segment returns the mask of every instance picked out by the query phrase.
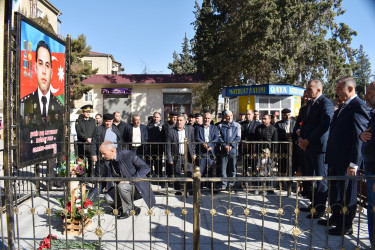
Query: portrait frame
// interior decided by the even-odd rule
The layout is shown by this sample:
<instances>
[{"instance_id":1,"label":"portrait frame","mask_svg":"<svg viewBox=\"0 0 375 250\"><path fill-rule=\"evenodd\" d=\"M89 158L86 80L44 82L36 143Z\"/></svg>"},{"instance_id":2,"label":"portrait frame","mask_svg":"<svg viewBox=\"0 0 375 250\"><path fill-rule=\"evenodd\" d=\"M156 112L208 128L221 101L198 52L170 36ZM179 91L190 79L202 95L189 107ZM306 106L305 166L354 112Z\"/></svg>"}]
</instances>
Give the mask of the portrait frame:
<instances>
[{"instance_id":1,"label":"portrait frame","mask_svg":"<svg viewBox=\"0 0 375 250\"><path fill-rule=\"evenodd\" d=\"M69 120L67 110L68 99L67 86L68 82L66 72L68 67L67 64L66 42L59 37L35 22L19 13L15 14L15 30L18 36L16 43L17 48L15 74L16 78L16 100L17 134L16 139L18 151L17 158L17 166L22 167L27 166L45 161L51 158L60 157L66 153L65 140L67 132L65 124L67 119ZM44 54L46 63L41 63L39 58L37 67L36 54L37 47L45 53L38 52L41 59ZM45 101L40 97L42 92L48 90ZM43 48L43 42L47 45Z\"/></svg>"}]
</instances>

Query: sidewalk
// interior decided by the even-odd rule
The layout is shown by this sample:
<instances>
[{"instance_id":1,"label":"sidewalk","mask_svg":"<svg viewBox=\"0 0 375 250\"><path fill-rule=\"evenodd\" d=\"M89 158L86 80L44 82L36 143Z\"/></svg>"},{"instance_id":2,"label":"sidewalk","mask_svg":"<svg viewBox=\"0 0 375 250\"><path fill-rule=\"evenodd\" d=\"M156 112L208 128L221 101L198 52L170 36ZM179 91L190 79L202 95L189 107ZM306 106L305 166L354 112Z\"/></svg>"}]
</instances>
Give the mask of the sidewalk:
<instances>
[{"instance_id":1,"label":"sidewalk","mask_svg":"<svg viewBox=\"0 0 375 250\"><path fill-rule=\"evenodd\" d=\"M272 195L265 195L264 204L262 195L248 194L248 207L250 214L246 217L244 213L246 202L246 196L245 192L232 193L229 200L228 192L221 192L211 197L210 193L204 191L201 200L201 249L228 249L228 243L231 249L261 249L263 244L263 249L277 249L279 237L279 199L278 192ZM133 227L134 229L134 249L150 249L150 244L152 249L167 249L169 244L170 249L183 249L184 243L187 249L193 249L193 196L188 196L184 204L184 197L176 197L172 189L167 198L165 190L153 185L157 204L151 217L147 215L148 210L142 198L134 203L142 208L141 214L133 219L129 218L116 221L109 208L105 208L108 213L100 217L100 227L105 231L102 240L102 249L116 249L116 236L118 249L133 249ZM48 206L47 192L42 192L41 197L31 199L21 204L16 219L20 249L32 249L34 236L37 248L43 238L49 234L49 230L60 239L64 239L61 218L50 217L45 213ZM298 227L302 232L295 239L292 234L296 220L295 210L296 204L296 196L286 197L286 193L282 191L282 198L281 207L284 211L281 216L280 237L280 249L293 249L296 242L296 249L309 249L311 239L313 249L325 249L327 240L325 232L326 228L317 224L317 220L310 220L306 218L307 213L300 213L297 217ZM366 210L364 209L359 219L358 215L354 221L354 234L344 237L344 249L354 249L357 245L358 222L360 222L359 239L358 248L363 249L370 249L367 228ZM99 218L95 215L93 222L85 232L83 237L85 241L97 241L98 237L95 233L99 223ZM328 249L341 249L342 237L334 236L328 236ZM62 191L50 192L50 207L57 209L58 205L56 198L62 195ZM7 245L6 215L2 214L2 221L4 241ZM298 197L298 207L307 206L308 201ZM76 239L81 240L83 236L74 236L68 235L69 240ZM185 221L182 212L185 207L187 211ZM229 208L233 211L230 217L226 214ZM30 211L31 207L35 207L35 216ZM216 211L214 216L210 213L213 207ZM171 212L166 216L166 208ZM262 218L262 210L264 214L264 222ZM313 232L310 236L310 226Z\"/></svg>"}]
</instances>

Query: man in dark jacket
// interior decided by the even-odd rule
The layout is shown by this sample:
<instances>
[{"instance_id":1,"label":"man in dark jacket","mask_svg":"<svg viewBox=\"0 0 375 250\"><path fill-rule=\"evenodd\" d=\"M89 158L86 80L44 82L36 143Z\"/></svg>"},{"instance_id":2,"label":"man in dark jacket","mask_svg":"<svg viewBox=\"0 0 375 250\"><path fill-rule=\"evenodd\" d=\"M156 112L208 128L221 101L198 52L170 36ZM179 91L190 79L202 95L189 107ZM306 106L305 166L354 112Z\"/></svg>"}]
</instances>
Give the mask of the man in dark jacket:
<instances>
[{"instance_id":1,"label":"man in dark jacket","mask_svg":"<svg viewBox=\"0 0 375 250\"><path fill-rule=\"evenodd\" d=\"M366 130L369 122L369 110L364 102L357 95L355 91L356 83L354 77L341 77L336 84L336 92L343 103L338 110L334 113L330 127L326 153L326 161L328 165L328 176L355 176L362 161L362 156L361 152L362 142L359 135ZM338 181L331 181L330 200L330 206L332 209L332 215L329 220L330 225L336 225L336 227L329 230L328 234L337 235L349 235L353 233L352 225L356 212L357 204L357 180L352 180L346 181L340 180ZM343 215L342 208L347 207L347 212Z\"/></svg>"},{"instance_id":2,"label":"man in dark jacket","mask_svg":"<svg viewBox=\"0 0 375 250\"><path fill-rule=\"evenodd\" d=\"M146 126L140 123L140 116L138 115L133 115L132 120L132 124L128 124L125 126L124 133L123 141L124 141L126 147L135 152L140 156L144 158L146 154L148 154L146 145L145 144L148 140L148 131Z\"/></svg>"},{"instance_id":3,"label":"man in dark jacket","mask_svg":"<svg viewBox=\"0 0 375 250\"><path fill-rule=\"evenodd\" d=\"M262 122L262 124L257 127L255 132L257 140L262 141L269 141L267 142L273 141L277 141L278 139L278 133L276 127L272 126L271 123L271 116L267 114L265 115L263 115Z\"/></svg>"},{"instance_id":4,"label":"man in dark jacket","mask_svg":"<svg viewBox=\"0 0 375 250\"><path fill-rule=\"evenodd\" d=\"M305 174L308 176L327 176L328 167L324 161L328 136L329 132L329 127L334 107L331 101L322 94L323 90L323 84L318 80L312 80L308 83L306 91L311 99L309 104L305 120L301 127L300 140L300 144L305 153L304 156ZM323 216L326 206L325 207L328 195L328 185L327 181L323 180L321 181L317 181L314 199L314 206L317 212L313 215L309 214L307 218L318 218ZM311 182L307 182L311 185L305 185L307 194L312 203L312 187Z\"/></svg>"},{"instance_id":5,"label":"man in dark jacket","mask_svg":"<svg viewBox=\"0 0 375 250\"><path fill-rule=\"evenodd\" d=\"M121 138L124 138L124 132L126 125L126 123L121 120L121 116L120 112L114 112L113 114L114 118L113 125L117 127L120 133Z\"/></svg>"},{"instance_id":6,"label":"man in dark jacket","mask_svg":"<svg viewBox=\"0 0 375 250\"><path fill-rule=\"evenodd\" d=\"M91 109L90 107L86 107L82 109L83 113L83 116L81 116L76 120L76 124L75 127L77 135L78 143L78 157L83 158L81 159L86 159L88 170L88 176L94 176L94 173L92 165L92 146L91 144L93 135L96 128L95 120L94 119L90 117L90 113Z\"/></svg>"},{"instance_id":7,"label":"man in dark jacket","mask_svg":"<svg viewBox=\"0 0 375 250\"><path fill-rule=\"evenodd\" d=\"M211 112L204 112L204 122L203 126L197 126L195 129L195 141L201 143L197 145L197 155L199 155L200 159L199 163L201 174L204 175L207 168L207 173L212 177L212 165L214 162L214 158L217 152L216 151L218 147L219 137L219 131L217 126L211 124Z\"/></svg>"},{"instance_id":8,"label":"man in dark jacket","mask_svg":"<svg viewBox=\"0 0 375 250\"><path fill-rule=\"evenodd\" d=\"M162 133L162 127L164 124L161 120L161 115L158 111L153 114L153 118L151 122L147 125L148 131L148 142L157 143L161 143L159 144L151 144L149 145L150 149L150 153L149 157L150 161L150 166L154 166L154 170L153 174L157 176L158 177L162 177L162 170L163 166L162 161L164 149Z\"/></svg>"},{"instance_id":9,"label":"man in dark jacket","mask_svg":"<svg viewBox=\"0 0 375 250\"><path fill-rule=\"evenodd\" d=\"M97 126L94 132L92 140L92 159L95 164L98 160L99 150L99 146L105 141L111 141L116 147L117 148L121 148L122 140L121 136L120 138L120 133L116 126L113 126L113 120L114 118L112 114L104 114L103 117L103 124L99 126ZM95 172L96 176L102 176L103 172L102 173L103 169L100 165L102 164L97 164L96 167Z\"/></svg>"},{"instance_id":10,"label":"man in dark jacket","mask_svg":"<svg viewBox=\"0 0 375 250\"><path fill-rule=\"evenodd\" d=\"M135 200L141 198L142 198L150 210L155 205L155 198L153 193L150 189L149 182L137 182L131 183L128 181L120 181L117 186L118 204L117 206L115 203L115 183L111 182L107 186L108 191L104 199L114 208L118 210L118 213L114 213L120 219L127 218L131 216L132 209L136 215L140 215L141 208L134 205L133 196ZM107 172L107 177L143 178L145 178L150 171L150 167L137 155L133 151L123 150L118 150L115 144L109 141L105 141L100 147L100 153L105 160L105 165ZM90 192L90 198L93 195L98 195L97 192ZM103 189L99 187L100 193ZM122 205L119 205L120 201Z\"/></svg>"},{"instance_id":11,"label":"man in dark jacket","mask_svg":"<svg viewBox=\"0 0 375 250\"><path fill-rule=\"evenodd\" d=\"M193 164L196 157L195 148L194 141L195 143L194 133L194 129L192 126L186 125L186 119L184 115L180 114L177 118L177 122L175 127L171 128L168 133L167 143L167 160L170 166L175 167L166 171L171 172L175 176L179 176L183 173L190 178L192 176L193 168ZM184 141L187 137L188 147L187 146L188 152L185 152ZM181 188L178 182L174 184L177 191ZM185 154L187 154L187 169L184 169L185 163ZM178 191L175 195L181 195L182 193Z\"/></svg>"}]
</instances>

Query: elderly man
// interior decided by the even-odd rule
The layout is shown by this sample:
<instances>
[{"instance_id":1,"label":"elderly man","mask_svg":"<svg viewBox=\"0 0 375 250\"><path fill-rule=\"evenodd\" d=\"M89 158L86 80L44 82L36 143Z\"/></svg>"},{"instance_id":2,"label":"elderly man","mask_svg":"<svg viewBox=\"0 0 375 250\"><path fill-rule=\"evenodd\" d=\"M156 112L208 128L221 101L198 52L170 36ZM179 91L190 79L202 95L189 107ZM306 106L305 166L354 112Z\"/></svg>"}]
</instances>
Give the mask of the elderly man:
<instances>
[{"instance_id":1,"label":"elderly man","mask_svg":"<svg viewBox=\"0 0 375 250\"><path fill-rule=\"evenodd\" d=\"M180 114L177 118L177 122L175 127L171 128L168 133L167 143L167 158L169 165L175 168L168 170L169 175L171 171L174 176L179 176L183 173L189 177L193 176L192 175L193 169L193 164L196 157L195 148L194 141L195 143L194 134L194 129L192 126L186 125L186 119L184 115ZM186 137L188 143L187 150L189 152L185 152L184 142ZM177 181L175 184L175 190L180 190L180 185ZM184 169L185 163L185 154L187 154L187 169ZM182 193L180 191L176 191L176 195L181 195Z\"/></svg>"},{"instance_id":2,"label":"elderly man","mask_svg":"<svg viewBox=\"0 0 375 250\"><path fill-rule=\"evenodd\" d=\"M99 148L101 155L105 159L106 177L144 178L145 178L150 171L150 167L138 156L134 152L127 150L117 150L117 146L110 141L105 141ZM117 188L117 193L118 197L117 201L121 201L121 206L117 206L115 203L115 184L112 182L108 182L107 187L108 191L105 197L106 202L110 204L114 208L118 208L118 219L123 219L131 216L130 211L134 210L136 215L140 215L141 208L134 205L132 198L137 199L142 198L150 209L155 203L155 198L153 193L150 189L148 182L134 182L134 186L128 181L119 181ZM90 193L90 196L97 194L95 191ZM101 192L103 188L99 187L99 191ZM93 189L97 190L97 188Z\"/></svg>"},{"instance_id":3,"label":"elderly man","mask_svg":"<svg viewBox=\"0 0 375 250\"><path fill-rule=\"evenodd\" d=\"M215 157L215 150L218 146L217 144L219 141L219 132L216 126L211 124L212 117L210 112L204 112L204 125L195 127L195 138L196 142L199 142L198 147L198 154L200 157L200 164L199 162L200 170L202 175L204 174L206 169L210 176L212 176L212 167L211 167L214 162L213 158Z\"/></svg>"},{"instance_id":4,"label":"elderly man","mask_svg":"<svg viewBox=\"0 0 375 250\"><path fill-rule=\"evenodd\" d=\"M220 133L221 153L221 171L222 177L236 177L236 168L238 149L238 145L241 140L241 125L233 121L233 113L228 110L224 112L224 116L225 122L218 124L218 128ZM227 181L222 181L222 189L229 187ZM229 184L232 188L236 184L233 182Z\"/></svg>"},{"instance_id":5,"label":"elderly man","mask_svg":"<svg viewBox=\"0 0 375 250\"><path fill-rule=\"evenodd\" d=\"M361 133L360 138L363 142L362 147L362 154L364 162L365 174L367 176L375 176L375 82L372 82L367 88L365 98L366 104L371 110L371 117L367 130ZM366 179L367 191L367 201L368 205L367 210L368 226L368 230L371 243L372 247L375 248L375 218L374 214L375 200L375 179Z\"/></svg>"},{"instance_id":6,"label":"elderly man","mask_svg":"<svg viewBox=\"0 0 375 250\"><path fill-rule=\"evenodd\" d=\"M333 114L334 107L331 101L323 95L323 86L320 80L310 80L306 90L311 100L307 107L306 118L301 126L299 144L304 153L304 162L305 170L304 174L307 176L327 176L328 168L324 161L331 118ZM304 191L307 192L308 197L314 204L316 211L313 215L309 214L307 218L318 218L323 216L325 211L328 194L328 185L327 181L323 180L321 181L317 181L315 190L314 201L312 199L312 191L313 193L311 182L306 183L304 187ZM301 210L310 211L311 205L307 208L301 208Z\"/></svg>"},{"instance_id":7,"label":"elderly man","mask_svg":"<svg viewBox=\"0 0 375 250\"><path fill-rule=\"evenodd\" d=\"M124 143L128 143L130 144L124 146L128 147L139 155L143 157L147 152L146 147L144 147L144 142L145 144L148 140L148 131L146 126L140 123L140 116L136 114L137 115L133 115L132 120L132 124L127 124L127 126L125 126L123 138Z\"/></svg>"},{"instance_id":8,"label":"elderly man","mask_svg":"<svg viewBox=\"0 0 375 250\"><path fill-rule=\"evenodd\" d=\"M336 84L336 92L340 99L343 103L338 110L334 113L330 127L329 135L327 144L326 161L328 164L328 176L355 176L358 168L362 161L361 147L363 142L360 139L360 134L366 130L369 120L369 111L364 102L357 95L355 89L356 83L354 78L346 76L339 79ZM350 179L346 185L344 180L332 181L331 185L330 200L332 211L332 215L329 220L329 225L337 225L329 230L329 234L334 235L348 235L353 233L352 224L356 213L357 191L357 181ZM347 212L343 215L342 211L343 206L347 208Z\"/></svg>"}]
</instances>

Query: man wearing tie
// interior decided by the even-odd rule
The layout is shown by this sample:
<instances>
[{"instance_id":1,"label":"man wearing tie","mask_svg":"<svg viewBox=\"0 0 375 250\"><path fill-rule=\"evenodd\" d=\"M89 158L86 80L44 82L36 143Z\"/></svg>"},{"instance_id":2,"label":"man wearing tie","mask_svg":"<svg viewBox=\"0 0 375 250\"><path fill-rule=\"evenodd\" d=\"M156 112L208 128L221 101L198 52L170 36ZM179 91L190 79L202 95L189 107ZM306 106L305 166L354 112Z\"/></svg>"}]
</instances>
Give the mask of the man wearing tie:
<instances>
[{"instance_id":1,"label":"man wearing tie","mask_svg":"<svg viewBox=\"0 0 375 250\"><path fill-rule=\"evenodd\" d=\"M125 145L125 147L129 147L129 149L137 153L139 156L144 157L147 153L147 149L145 144L148 140L148 131L146 126L140 123L140 116L138 115L133 115L132 120L132 124L127 124L124 129L123 138L124 143L132 143L130 145L126 144Z\"/></svg>"},{"instance_id":2,"label":"man wearing tie","mask_svg":"<svg viewBox=\"0 0 375 250\"><path fill-rule=\"evenodd\" d=\"M215 150L218 146L217 144L219 141L219 131L216 125L211 125L211 112L204 112L204 122L203 126L197 126L195 129L195 138L196 142L199 142L198 147L198 155L200 155L200 164L199 162L200 170L202 175L204 174L207 166L207 169L212 177L212 168L210 168L214 162L213 158L215 157Z\"/></svg>"},{"instance_id":3,"label":"man wearing tie","mask_svg":"<svg viewBox=\"0 0 375 250\"><path fill-rule=\"evenodd\" d=\"M308 84L306 91L311 100L308 105L306 117L301 126L300 134L299 145L304 152L304 167L306 176L327 176L328 166L325 164L324 159L327 143L331 118L333 114L334 106L331 101L322 94L324 88L320 80L311 80ZM317 181L315 190L314 191L314 201L312 195L312 186L309 180L308 185L304 185L305 192L307 192L308 197L313 204L316 211L313 215L309 214L307 218L318 218L324 216L325 207L328 196L328 184L326 180ZM302 211L310 211L312 204L307 208L301 208Z\"/></svg>"},{"instance_id":4,"label":"man wearing tie","mask_svg":"<svg viewBox=\"0 0 375 250\"><path fill-rule=\"evenodd\" d=\"M326 161L328 164L328 176L355 176L357 172L357 168L361 164L362 158L361 150L362 142L359 135L366 130L369 120L369 111L364 101L359 98L355 91L356 83L353 77L346 76L339 79L336 84L336 92L340 100L344 102L334 113L330 128L329 136L327 144ZM338 181L332 181L331 185L330 200L330 205L332 209L332 215L328 222L330 226L337 225L329 230L329 234L334 235L348 235L353 233L352 227L352 223L356 213L357 189L357 181L353 180L347 181L347 186L345 181L342 180ZM327 221L323 221L319 224L323 224Z\"/></svg>"},{"instance_id":5,"label":"man wearing tie","mask_svg":"<svg viewBox=\"0 0 375 250\"><path fill-rule=\"evenodd\" d=\"M176 126L169 129L167 136L167 158L169 165L166 167L173 167L172 172L170 169L169 171L174 173L174 176L180 176L183 172L187 177L192 177L193 167L194 162L196 157L195 148L194 141L195 143L194 133L194 129L192 126L186 125L186 119L184 115L180 114L177 117ZM175 190L180 190L180 183L176 181L175 186ZM184 147L185 137L188 143L187 148L187 152L185 152L185 145ZM185 154L187 154L187 169L185 169ZM181 191L177 191L175 195L182 195ZM190 190L191 184L187 186ZM188 192L192 195L192 190Z\"/></svg>"}]
</instances>

